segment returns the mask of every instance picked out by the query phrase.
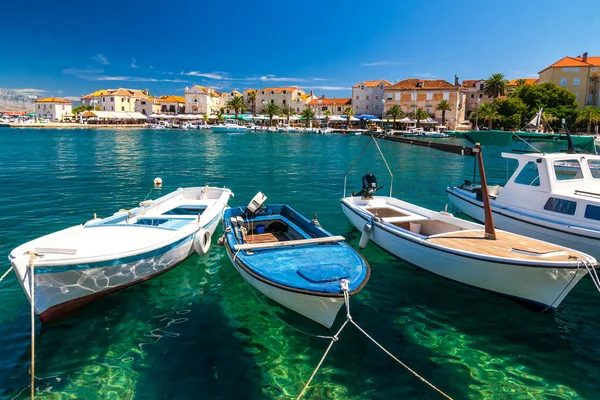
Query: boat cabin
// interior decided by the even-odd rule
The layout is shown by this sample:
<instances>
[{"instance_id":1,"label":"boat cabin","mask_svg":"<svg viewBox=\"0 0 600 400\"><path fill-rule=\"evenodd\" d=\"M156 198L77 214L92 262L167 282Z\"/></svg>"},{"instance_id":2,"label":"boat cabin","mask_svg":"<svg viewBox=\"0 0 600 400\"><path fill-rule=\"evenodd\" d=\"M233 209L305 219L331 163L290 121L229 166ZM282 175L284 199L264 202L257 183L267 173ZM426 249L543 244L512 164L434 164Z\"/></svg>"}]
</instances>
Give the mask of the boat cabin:
<instances>
[{"instance_id":1,"label":"boat cabin","mask_svg":"<svg viewBox=\"0 0 600 400\"><path fill-rule=\"evenodd\" d=\"M515 159L518 163L517 168L504 187L491 187L491 197L497 203L513 204L526 209L548 212L555 219L559 213L568 217L596 223L600 220L600 156L583 154L566 154L562 153L546 154L524 154L502 153L503 158Z\"/></svg>"}]
</instances>

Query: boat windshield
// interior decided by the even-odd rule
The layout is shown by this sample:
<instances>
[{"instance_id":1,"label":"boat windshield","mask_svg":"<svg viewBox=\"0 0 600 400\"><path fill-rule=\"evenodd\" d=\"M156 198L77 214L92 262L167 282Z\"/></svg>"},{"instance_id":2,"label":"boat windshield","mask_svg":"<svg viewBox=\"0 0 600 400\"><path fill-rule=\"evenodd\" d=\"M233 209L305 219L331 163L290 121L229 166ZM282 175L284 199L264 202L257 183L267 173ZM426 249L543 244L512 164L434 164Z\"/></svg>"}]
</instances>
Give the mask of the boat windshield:
<instances>
[{"instance_id":1,"label":"boat windshield","mask_svg":"<svg viewBox=\"0 0 600 400\"><path fill-rule=\"evenodd\" d=\"M600 179L600 160L587 160L588 166L590 170L591 174L594 179Z\"/></svg>"},{"instance_id":2,"label":"boat windshield","mask_svg":"<svg viewBox=\"0 0 600 400\"><path fill-rule=\"evenodd\" d=\"M529 161L523 168L515 179L515 183L524 185L533 186L540 186L539 174L537 165L533 162Z\"/></svg>"},{"instance_id":3,"label":"boat windshield","mask_svg":"<svg viewBox=\"0 0 600 400\"><path fill-rule=\"evenodd\" d=\"M559 181L582 179L583 175L580 163L577 159L567 159L561 160L554 161L553 165L556 178Z\"/></svg>"}]
</instances>

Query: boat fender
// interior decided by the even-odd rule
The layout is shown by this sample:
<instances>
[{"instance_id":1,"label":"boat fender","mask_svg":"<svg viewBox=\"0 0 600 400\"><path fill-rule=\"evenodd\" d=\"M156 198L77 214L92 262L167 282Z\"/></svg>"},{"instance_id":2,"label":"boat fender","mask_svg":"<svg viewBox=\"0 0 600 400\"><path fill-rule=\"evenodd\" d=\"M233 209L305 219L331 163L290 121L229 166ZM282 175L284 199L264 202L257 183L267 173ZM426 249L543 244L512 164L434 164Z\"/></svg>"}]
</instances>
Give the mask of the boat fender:
<instances>
[{"instance_id":1,"label":"boat fender","mask_svg":"<svg viewBox=\"0 0 600 400\"><path fill-rule=\"evenodd\" d=\"M359 243L359 248L364 249L367 245L370 239L373 227L372 225L372 221L368 221L365 225L363 229L361 237Z\"/></svg>"},{"instance_id":2,"label":"boat fender","mask_svg":"<svg viewBox=\"0 0 600 400\"><path fill-rule=\"evenodd\" d=\"M208 251L210 247L211 243L211 235L209 231L204 229L200 229L194 237L193 244L195 251L201 256L205 255Z\"/></svg>"}]
</instances>

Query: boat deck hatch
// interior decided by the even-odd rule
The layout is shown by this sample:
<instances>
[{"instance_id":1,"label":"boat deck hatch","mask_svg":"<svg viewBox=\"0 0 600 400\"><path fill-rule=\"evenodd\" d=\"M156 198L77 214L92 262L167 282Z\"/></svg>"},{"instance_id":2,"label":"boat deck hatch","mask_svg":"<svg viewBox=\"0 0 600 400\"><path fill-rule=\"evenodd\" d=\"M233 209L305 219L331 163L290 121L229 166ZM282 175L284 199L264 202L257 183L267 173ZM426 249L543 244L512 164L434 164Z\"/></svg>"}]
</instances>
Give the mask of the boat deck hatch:
<instances>
[{"instance_id":1,"label":"boat deck hatch","mask_svg":"<svg viewBox=\"0 0 600 400\"><path fill-rule=\"evenodd\" d=\"M310 282L315 283L319 283L332 282L348 278L350 273L341 265L337 264L329 264L327 265L316 265L300 267L297 271L298 275L299 275Z\"/></svg>"},{"instance_id":2,"label":"boat deck hatch","mask_svg":"<svg viewBox=\"0 0 600 400\"><path fill-rule=\"evenodd\" d=\"M201 214L206 210L207 206L205 205L183 205L174 208L161 214L164 215L193 215L195 216Z\"/></svg>"},{"instance_id":3,"label":"boat deck hatch","mask_svg":"<svg viewBox=\"0 0 600 400\"><path fill-rule=\"evenodd\" d=\"M179 229L193 221L189 219L178 219L156 218L141 218L136 221L133 225L139 225L152 226L169 229L175 229L173 230Z\"/></svg>"}]
</instances>

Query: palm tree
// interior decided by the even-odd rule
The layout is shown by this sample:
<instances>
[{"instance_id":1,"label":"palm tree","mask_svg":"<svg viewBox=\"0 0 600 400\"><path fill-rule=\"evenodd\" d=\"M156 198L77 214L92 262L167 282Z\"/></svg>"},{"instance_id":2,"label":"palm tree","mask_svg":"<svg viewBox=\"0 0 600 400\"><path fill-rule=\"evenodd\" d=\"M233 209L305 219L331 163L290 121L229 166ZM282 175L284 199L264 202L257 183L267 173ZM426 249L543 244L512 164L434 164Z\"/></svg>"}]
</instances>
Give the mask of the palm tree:
<instances>
[{"instance_id":1,"label":"palm tree","mask_svg":"<svg viewBox=\"0 0 600 400\"><path fill-rule=\"evenodd\" d=\"M329 118L332 114L330 110L328 109L326 109L323 113L325 117L325 121L328 125L329 119Z\"/></svg>"},{"instance_id":2,"label":"palm tree","mask_svg":"<svg viewBox=\"0 0 600 400\"><path fill-rule=\"evenodd\" d=\"M346 117L347 124L347 128L351 127L350 126L350 119L354 114L354 112L351 106L347 106L344 110L343 113Z\"/></svg>"},{"instance_id":3,"label":"palm tree","mask_svg":"<svg viewBox=\"0 0 600 400\"><path fill-rule=\"evenodd\" d=\"M493 73L488 79L484 80L484 93L488 96L494 98L501 96L506 96L508 92L508 80L506 80L503 74L499 73Z\"/></svg>"},{"instance_id":4,"label":"palm tree","mask_svg":"<svg viewBox=\"0 0 600 400\"><path fill-rule=\"evenodd\" d=\"M270 120L270 126L273 126L273 116L281 112L277 105L273 103L269 103L269 105L268 103L263 111L263 113L269 116Z\"/></svg>"},{"instance_id":5,"label":"palm tree","mask_svg":"<svg viewBox=\"0 0 600 400\"><path fill-rule=\"evenodd\" d=\"M421 108L417 108L416 112L411 112L409 115L410 118L416 119L417 123L416 124L417 127L420 127L420 121L428 119L430 117L428 113L424 110Z\"/></svg>"},{"instance_id":6,"label":"palm tree","mask_svg":"<svg viewBox=\"0 0 600 400\"><path fill-rule=\"evenodd\" d=\"M227 103L227 107L234 110L236 120L238 119L238 115L241 110L242 112L246 109L246 105L245 104L242 96L234 96L234 97L230 99Z\"/></svg>"},{"instance_id":7,"label":"palm tree","mask_svg":"<svg viewBox=\"0 0 600 400\"><path fill-rule=\"evenodd\" d=\"M491 130L493 121L498 119L500 116L497 109L497 105L493 103L484 103L479 106L477 113L478 117L483 119L484 121L488 121L488 129Z\"/></svg>"},{"instance_id":8,"label":"palm tree","mask_svg":"<svg viewBox=\"0 0 600 400\"><path fill-rule=\"evenodd\" d=\"M256 112L256 91L252 90L253 91L248 92L248 99L251 104L251 108L252 114L255 114Z\"/></svg>"},{"instance_id":9,"label":"palm tree","mask_svg":"<svg viewBox=\"0 0 600 400\"><path fill-rule=\"evenodd\" d=\"M543 111L542 114L542 122L547 124L547 126L552 133L553 131L553 130L550 124L553 122L558 120L559 119L555 116L547 112Z\"/></svg>"},{"instance_id":10,"label":"palm tree","mask_svg":"<svg viewBox=\"0 0 600 400\"><path fill-rule=\"evenodd\" d=\"M225 110L224 107L221 107L217 113L217 118L220 122L221 121L225 118L223 116Z\"/></svg>"},{"instance_id":11,"label":"palm tree","mask_svg":"<svg viewBox=\"0 0 600 400\"><path fill-rule=\"evenodd\" d=\"M287 121L288 126L290 121L290 116L294 114L295 112L293 108L289 106L285 106L281 109L281 113L285 115L286 115Z\"/></svg>"},{"instance_id":12,"label":"palm tree","mask_svg":"<svg viewBox=\"0 0 600 400\"><path fill-rule=\"evenodd\" d=\"M305 124L308 129L310 121L315 116L314 112L311 108L307 106L303 111L301 114L301 118L305 118Z\"/></svg>"},{"instance_id":13,"label":"palm tree","mask_svg":"<svg viewBox=\"0 0 600 400\"><path fill-rule=\"evenodd\" d=\"M527 83L527 80L522 78L517 80L516 81L515 83L517 88L523 86Z\"/></svg>"},{"instance_id":14,"label":"palm tree","mask_svg":"<svg viewBox=\"0 0 600 400\"><path fill-rule=\"evenodd\" d=\"M385 115L390 116L394 119L393 120L394 127L396 127L396 120L397 118L401 118L405 115L401 108L398 105L394 105L388 109L385 113Z\"/></svg>"},{"instance_id":15,"label":"palm tree","mask_svg":"<svg viewBox=\"0 0 600 400\"><path fill-rule=\"evenodd\" d=\"M441 124L444 125L445 123L445 112L448 111L452 111L450 105L447 100L443 100L436 106L435 110L437 111L441 111L442 113L442 120Z\"/></svg>"},{"instance_id":16,"label":"palm tree","mask_svg":"<svg viewBox=\"0 0 600 400\"><path fill-rule=\"evenodd\" d=\"M597 126L600 122L600 108L595 106L586 106L584 109L579 111L577 117L576 122L583 122L587 121L587 135L591 134L591 127L592 123Z\"/></svg>"}]
</instances>

